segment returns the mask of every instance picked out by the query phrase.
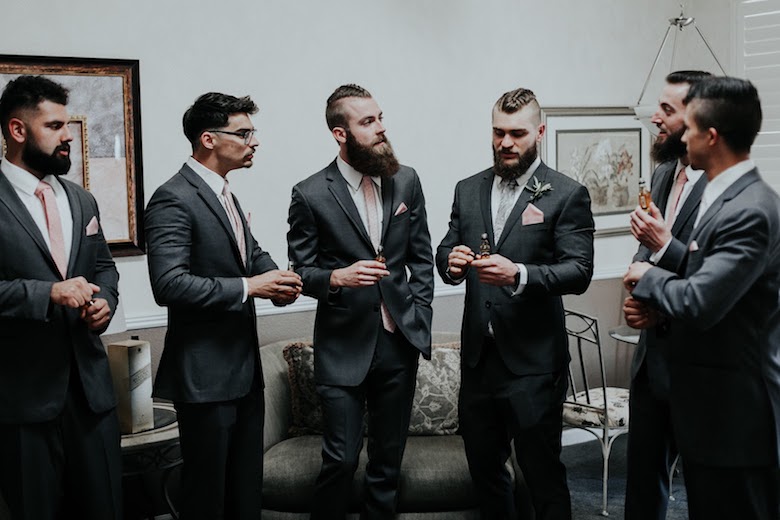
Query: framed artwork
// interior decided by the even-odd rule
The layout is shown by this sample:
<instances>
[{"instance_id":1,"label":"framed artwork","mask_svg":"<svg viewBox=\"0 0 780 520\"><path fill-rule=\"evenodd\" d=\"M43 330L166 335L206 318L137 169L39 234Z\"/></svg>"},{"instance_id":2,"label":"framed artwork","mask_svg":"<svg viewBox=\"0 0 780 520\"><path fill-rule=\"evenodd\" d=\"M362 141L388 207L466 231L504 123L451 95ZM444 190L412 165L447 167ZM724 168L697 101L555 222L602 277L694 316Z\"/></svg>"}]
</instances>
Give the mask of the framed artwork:
<instances>
[{"instance_id":1,"label":"framed artwork","mask_svg":"<svg viewBox=\"0 0 780 520\"><path fill-rule=\"evenodd\" d=\"M589 189L597 234L601 236L628 232L628 220L626 215L637 206L640 178L649 182L650 170L650 133L636 118L633 111L627 107L555 107L542 109L542 121L546 126L546 136L542 143L542 155L549 166L573 178Z\"/></svg>"},{"instance_id":2,"label":"framed artwork","mask_svg":"<svg viewBox=\"0 0 780 520\"><path fill-rule=\"evenodd\" d=\"M71 116L68 125L73 136L71 144L71 169L65 177L89 190L94 196L100 208L102 228L114 256L140 255L144 253L143 212L143 186L141 140L139 64L137 60L0 55L0 92L12 80L22 74L43 75L61 84L70 90L68 111Z\"/></svg>"}]
</instances>

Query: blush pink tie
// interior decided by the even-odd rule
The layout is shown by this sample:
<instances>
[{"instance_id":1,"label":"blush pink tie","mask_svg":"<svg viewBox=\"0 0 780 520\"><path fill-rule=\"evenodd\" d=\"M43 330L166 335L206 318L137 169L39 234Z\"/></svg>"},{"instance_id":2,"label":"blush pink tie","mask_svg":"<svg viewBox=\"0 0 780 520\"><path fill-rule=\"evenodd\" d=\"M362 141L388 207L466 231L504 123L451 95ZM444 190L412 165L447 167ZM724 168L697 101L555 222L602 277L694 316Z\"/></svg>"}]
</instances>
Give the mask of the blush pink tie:
<instances>
[{"instance_id":1,"label":"blush pink tie","mask_svg":"<svg viewBox=\"0 0 780 520\"><path fill-rule=\"evenodd\" d=\"M688 180L684 167L679 172L674 186L673 187L669 200L672 202L671 211L669 218L670 222L673 222L676 216L678 206L684 187Z\"/></svg>"},{"instance_id":2,"label":"blush pink tie","mask_svg":"<svg viewBox=\"0 0 780 520\"><path fill-rule=\"evenodd\" d=\"M243 265L246 266L247 257L246 256L246 244L243 225L238 211L233 199L227 180L226 179L222 192L223 202L236 239Z\"/></svg>"},{"instance_id":3,"label":"blush pink tie","mask_svg":"<svg viewBox=\"0 0 780 520\"><path fill-rule=\"evenodd\" d=\"M378 204L373 181L369 177L364 175L361 182L361 186L366 206L366 222L370 238L375 252L380 244L380 234L378 218ZM388 332L394 332L396 329L396 325L391 316L384 302L385 301L381 301L380 310L383 326Z\"/></svg>"},{"instance_id":4,"label":"blush pink tie","mask_svg":"<svg viewBox=\"0 0 780 520\"><path fill-rule=\"evenodd\" d=\"M67 260L65 254L65 249L62 225L59 211L54 193L51 185L43 181L40 181L34 193L42 202L44 210L49 238L50 252L55 263L63 279L67 278Z\"/></svg>"}]
</instances>

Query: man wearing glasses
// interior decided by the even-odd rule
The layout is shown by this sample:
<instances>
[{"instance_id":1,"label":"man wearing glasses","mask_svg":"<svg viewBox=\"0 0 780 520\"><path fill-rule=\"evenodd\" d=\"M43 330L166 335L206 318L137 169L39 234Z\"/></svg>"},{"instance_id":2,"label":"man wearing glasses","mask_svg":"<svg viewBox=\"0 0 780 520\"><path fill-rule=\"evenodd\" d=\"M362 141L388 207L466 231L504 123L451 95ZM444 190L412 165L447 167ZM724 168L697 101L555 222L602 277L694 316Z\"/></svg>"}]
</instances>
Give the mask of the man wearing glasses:
<instances>
[{"instance_id":1,"label":"man wearing glasses","mask_svg":"<svg viewBox=\"0 0 780 520\"><path fill-rule=\"evenodd\" d=\"M199 97L183 116L183 128L194 152L177 174L156 190L147 208L145 217L151 285L157 303L169 308L168 332L154 387L155 396L172 400L177 411L183 460L181 518L186 520L223 518L256 520L261 514L264 397L253 297L267 298L277 305L291 304L299 295L302 287L298 274L278 270L271 257L258 246L225 176L232 170L251 167L254 152L259 144L249 115L257 112L257 106L248 96L240 98L218 93L208 93Z\"/></svg>"}]
</instances>

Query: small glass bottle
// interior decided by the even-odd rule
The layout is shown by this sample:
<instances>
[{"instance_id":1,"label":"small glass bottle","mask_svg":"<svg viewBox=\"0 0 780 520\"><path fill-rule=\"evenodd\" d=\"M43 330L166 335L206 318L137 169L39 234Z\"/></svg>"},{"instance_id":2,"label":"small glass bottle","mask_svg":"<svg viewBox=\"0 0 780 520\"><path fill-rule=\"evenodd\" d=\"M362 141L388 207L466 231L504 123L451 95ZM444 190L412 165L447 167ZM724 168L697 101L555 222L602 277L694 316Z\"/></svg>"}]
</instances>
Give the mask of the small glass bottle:
<instances>
[{"instance_id":1,"label":"small glass bottle","mask_svg":"<svg viewBox=\"0 0 780 520\"><path fill-rule=\"evenodd\" d=\"M638 198L640 207L644 210L649 213L650 211L650 205L652 202L652 198L650 190L648 189L644 180L639 180L639 193Z\"/></svg>"},{"instance_id":2,"label":"small glass bottle","mask_svg":"<svg viewBox=\"0 0 780 520\"><path fill-rule=\"evenodd\" d=\"M481 240L479 248L479 253L481 258L489 258L491 251L491 247L489 242L487 233L483 233L481 236Z\"/></svg>"},{"instance_id":3,"label":"small glass bottle","mask_svg":"<svg viewBox=\"0 0 780 520\"><path fill-rule=\"evenodd\" d=\"M386 259L383 253L383 247L381 244L377 246L375 261L383 263L387 262L386 261Z\"/></svg>"}]
</instances>

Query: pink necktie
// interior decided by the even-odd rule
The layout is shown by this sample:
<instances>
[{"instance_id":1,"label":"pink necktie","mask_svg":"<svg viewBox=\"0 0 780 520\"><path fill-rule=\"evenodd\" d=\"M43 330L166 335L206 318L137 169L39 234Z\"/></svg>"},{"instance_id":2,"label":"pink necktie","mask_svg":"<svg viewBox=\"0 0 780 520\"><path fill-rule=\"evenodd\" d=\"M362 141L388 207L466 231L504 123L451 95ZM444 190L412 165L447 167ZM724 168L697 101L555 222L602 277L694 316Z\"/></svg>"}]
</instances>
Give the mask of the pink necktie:
<instances>
[{"instance_id":1,"label":"pink necktie","mask_svg":"<svg viewBox=\"0 0 780 520\"><path fill-rule=\"evenodd\" d=\"M50 246L50 252L55 263L63 279L67 278L67 260L65 254L65 249L62 225L58 207L52 187L44 181L40 181L34 193L42 202L46 220Z\"/></svg>"},{"instance_id":2,"label":"pink necktie","mask_svg":"<svg viewBox=\"0 0 780 520\"><path fill-rule=\"evenodd\" d=\"M670 222L673 222L676 216L677 208L685 185L688 179L684 167L683 167L678 174L676 182L672 190L669 201L672 201L671 212L669 218Z\"/></svg>"},{"instance_id":3,"label":"pink necktie","mask_svg":"<svg viewBox=\"0 0 780 520\"><path fill-rule=\"evenodd\" d=\"M370 239L376 251L380 243L380 235L378 219L377 215L378 207L377 199L373 183L369 176L364 175L361 184L366 206L366 213L367 225ZM396 325L391 316L383 300L380 305L380 311L384 328L389 332L394 332L396 329Z\"/></svg>"},{"instance_id":4,"label":"pink necktie","mask_svg":"<svg viewBox=\"0 0 780 520\"><path fill-rule=\"evenodd\" d=\"M235 204L226 179L223 189L222 194L228 218L232 226L239 250L243 265L246 266L246 245L243 225L238 211Z\"/></svg>"}]
</instances>

